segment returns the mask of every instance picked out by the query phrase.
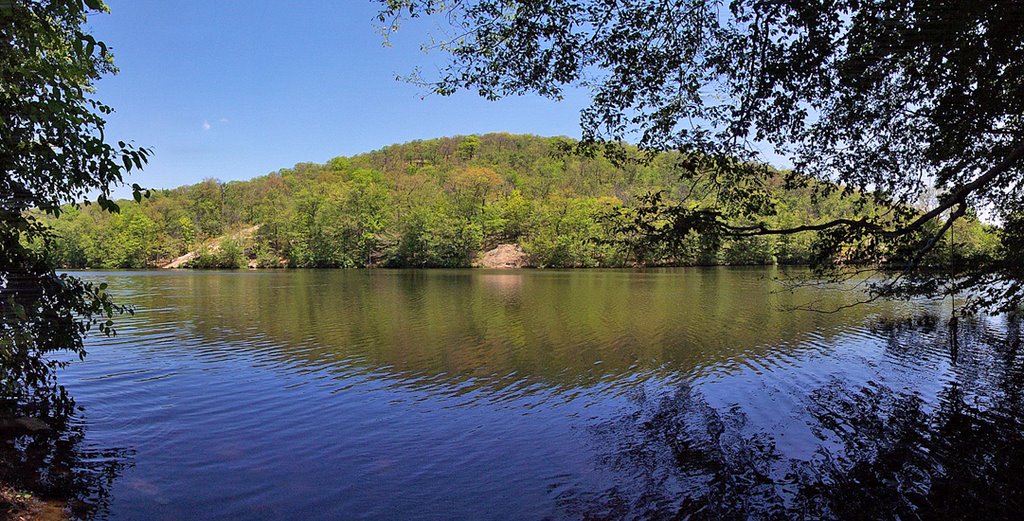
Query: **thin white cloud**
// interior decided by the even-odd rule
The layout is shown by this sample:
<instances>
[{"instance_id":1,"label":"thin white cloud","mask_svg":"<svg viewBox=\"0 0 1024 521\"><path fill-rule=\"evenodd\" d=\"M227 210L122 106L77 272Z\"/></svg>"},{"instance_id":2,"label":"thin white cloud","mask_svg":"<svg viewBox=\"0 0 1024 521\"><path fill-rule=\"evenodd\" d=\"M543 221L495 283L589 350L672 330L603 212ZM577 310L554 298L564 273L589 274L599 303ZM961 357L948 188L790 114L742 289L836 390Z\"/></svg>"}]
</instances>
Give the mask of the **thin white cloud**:
<instances>
[{"instance_id":1,"label":"thin white cloud","mask_svg":"<svg viewBox=\"0 0 1024 521\"><path fill-rule=\"evenodd\" d=\"M202 129L205 131L207 131L211 129L211 124L206 120L204 120L202 125Z\"/></svg>"},{"instance_id":2,"label":"thin white cloud","mask_svg":"<svg viewBox=\"0 0 1024 521\"><path fill-rule=\"evenodd\" d=\"M229 119L227 118L222 117L217 120L221 123L228 123L229 121Z\"/></svg>"}]
</instances>

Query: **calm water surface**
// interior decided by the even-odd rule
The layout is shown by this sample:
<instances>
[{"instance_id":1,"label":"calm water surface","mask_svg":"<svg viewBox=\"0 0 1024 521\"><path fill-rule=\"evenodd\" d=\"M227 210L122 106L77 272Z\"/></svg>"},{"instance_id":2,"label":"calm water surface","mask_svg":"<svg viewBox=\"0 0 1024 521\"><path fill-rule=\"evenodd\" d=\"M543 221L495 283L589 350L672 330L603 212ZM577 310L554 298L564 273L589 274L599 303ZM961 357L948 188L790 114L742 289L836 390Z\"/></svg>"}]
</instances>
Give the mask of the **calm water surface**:
<instances>
[{"instance_id":1,"label":"calm water surface","mask_svg":"<svg viewBox=\"0 0 1024 521\"><path fill-rule=\"evenodd\" d=\"M830 314L789 309L813 300L818 308L835 308L858 298L851 291L780 292L777 269L716 269L648 271L320 271L83 273L87 279L105 280L137 313L120 320L118 337L89 339L90 356L65 370L61 378L82 409L83 447L119 463L101 487L107 504L100 515L113 519L598 519L857 517L957 517L957 512L999 516L1020 505L1022 463L1019 323L1001 316L962 324L953 343L941 304L869 304Z\"/></svg>"}]
</instances>

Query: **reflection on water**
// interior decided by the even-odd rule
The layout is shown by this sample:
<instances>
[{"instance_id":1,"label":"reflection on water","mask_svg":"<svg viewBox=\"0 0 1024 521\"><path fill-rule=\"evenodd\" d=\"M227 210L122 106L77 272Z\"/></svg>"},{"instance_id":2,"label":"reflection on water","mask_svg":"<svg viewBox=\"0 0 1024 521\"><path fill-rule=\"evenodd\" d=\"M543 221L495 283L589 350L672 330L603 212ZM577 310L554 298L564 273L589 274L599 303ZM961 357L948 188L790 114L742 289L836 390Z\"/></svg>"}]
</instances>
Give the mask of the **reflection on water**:
<instances>
[{"instance_id":1,"label":"reflection on water","mask_svg":"<svg viewBox=\"0 0 1024 521\"><path fill-rule=\"evenodd\" d=\"M718 364L741 363L776 350L817 349L824 340L871 311L864 308L843 315L806 313L795 315L779 312L780 308L802 302L803 295L774 294L769 272L762 270L709 270L640 272L480 272L469 270L436 271L324 272L200 274L128 277L119 286L131 288L144 283L135 302L160 314L156 323L168 335L187 333L207 340L195 346L203 356L224 357L239 349L258 354L261 363L327 369L338 374L386 369L388 376L416 386L433 377L474 386L530 382L542 385L576 386L662 368L679 375L723 368ZM823 305L836 307L856 297L833 292Z\"/></svg>"},{"instance_id":2,"label":"reflection on water","mask_svg":"<svg viewBox=\"0 0 1024 521\"><path fill-rule=\"evenodd\" d=\"M87 440L85 423L69 411L52 412L44 418L50 429L31 433L8 429L0 433L0 482L19 491L26 491L44 501L54 501L54 510L66 508L66 513L76 519L91 519L106 512L110 502L110 491L113 483L131 462L132 451L122 447L96 447ZM20 409L12 412L17 415L29 414L38 419L37 411Z\"/></svg>"},{"instance_id":3,"label":"reflection on water","mask_svg":"<svg viewBox=\"0 0 1024 521\"><path fill-rule=\"evenodd\" d=\"M960 331L963 349L958 352L939 391L931 397L871 380L856 382L838 376L800 396L800 420L808 429L799 443L811 452L800 456L781 447L782 434L750 422L741 403L715 408L704 394L686 383L662 397L636 396L632 411L594 426L595 438L606 446L605 464L626 478L605 491L574 491L561 498L568 511L585 519L1018 519L1024 502L1024 440L1020 324L1014 318L1008 322L973 321ZM935 315L925 315L913 321L880 321L876 331L884 335L888 355L931 363L939 346L953 343Z\"/></svg>"},{"instance_id":4,"label":"reflection on water","mask_svg":"<svg viewBox=\"0 0 1024 521\"><path fill-rule=\"evenodd\" d=\"M876 304L829 314L785 310L812 300L829 309L855 300L848 291L779 293L774 271L759 269L678 269L643 271L342 271L98 274L139 310L113 339L93 339L90 358L67 369L63 380L87 412L89 447L132 447L131 463L109 487L111 502L103 515L116 519L386 519L639 519L923 518L1006 517L1021 506L1022 427L1019 323L1003 317L961 323L955 351L938 305Z\"/></svg>"}]
</instances>

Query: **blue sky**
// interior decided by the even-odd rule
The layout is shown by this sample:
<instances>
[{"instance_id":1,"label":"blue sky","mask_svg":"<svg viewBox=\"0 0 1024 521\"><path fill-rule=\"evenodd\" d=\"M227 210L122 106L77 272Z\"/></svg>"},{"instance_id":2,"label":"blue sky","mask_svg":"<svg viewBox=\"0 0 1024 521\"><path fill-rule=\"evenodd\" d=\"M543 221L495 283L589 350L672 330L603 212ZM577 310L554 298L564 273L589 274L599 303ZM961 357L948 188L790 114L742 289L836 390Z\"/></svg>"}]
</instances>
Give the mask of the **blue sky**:
<instances>
[{"instance_id":1,"label":"blue sky","mask_svg":"<svg viewBox=\"0 0 1024 521\"><path fill-rule=\"evenodd\" d=\"M411 73L418 64L427 72L443 56L423 54L419 47L435 29L408 23L385 48L375 26L376 3L370 0L329 0L294 2L259 0L106 0L112 12L90 17L91 32L112 47L120 74L99 81L97 97L117 110L108 120L107 136L112 142L122 138L154 149L155 154L143 173L133 174L128 181L159 189L194 183L210 177L226 180L247 179L304 161L322 162L339 155L351 155L414 139L496 131L579 136L578 113L586 101L578 95L560 103L537 97L523 97L489 102L467 92L448 97L425 95L423 88L395 80L395 75Z\"/></svg>"}]
</instances>

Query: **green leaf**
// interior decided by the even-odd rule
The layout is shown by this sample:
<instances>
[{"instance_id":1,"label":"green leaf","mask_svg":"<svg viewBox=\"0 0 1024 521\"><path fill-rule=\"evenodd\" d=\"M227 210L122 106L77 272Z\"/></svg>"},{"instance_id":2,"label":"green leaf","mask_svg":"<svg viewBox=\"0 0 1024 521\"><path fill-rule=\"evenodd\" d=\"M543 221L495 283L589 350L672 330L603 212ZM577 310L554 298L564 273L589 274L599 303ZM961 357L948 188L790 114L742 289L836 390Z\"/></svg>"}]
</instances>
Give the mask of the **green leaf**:
<instances>
[{"instance_id":1,"label":"green leaf","mask_svg":"<svg viewBox=\"0 0 1024 521\"><path fill-rule=\"evenodd\" d=\"M28 320L27 314L24 307L20 304L14 303L13 309L17 317L22 320Z\"/></svg>"},{"instance_id":2,"label":"green leaf","mask_svg":"<svg viewBox=\"0 0 1024 521\"><path fill-rule=\"evenodd\" d=\"M120 207L116 203L105 196L100 195L97 200L98 205L105 211L112 213L120 213Z\"/></svg>"}]
</instances>

